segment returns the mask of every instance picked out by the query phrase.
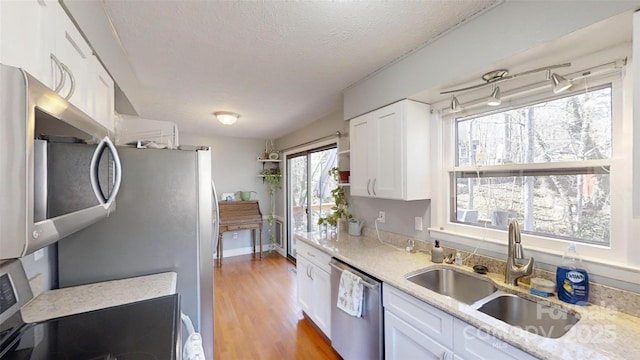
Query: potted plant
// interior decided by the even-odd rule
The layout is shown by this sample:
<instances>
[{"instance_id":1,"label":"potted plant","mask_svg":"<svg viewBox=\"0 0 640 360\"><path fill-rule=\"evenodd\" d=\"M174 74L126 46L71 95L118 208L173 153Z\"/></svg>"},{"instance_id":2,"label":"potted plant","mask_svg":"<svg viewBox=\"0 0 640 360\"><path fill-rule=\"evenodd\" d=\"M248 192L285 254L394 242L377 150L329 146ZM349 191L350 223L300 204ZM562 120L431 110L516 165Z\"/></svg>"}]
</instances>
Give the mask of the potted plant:
<instances>
[{"instance_id":1,"label":"potted plant","mask_svg":"<svg viewBox=\"0 0 640 360\"><path fill-rule=\"evenodd\" d=\"M336 227L339 220L348 220L353 217L348 212L348 202L346 197L345 188L341 186L338 186L332 190L331 194L334 200L334 205L331 209L333 212L329 215L325 218L330 226ZM340 171L338 167L335 167L329 170L329 175L333 177L337 184L340 182Z\"/></svg>"},{"instance_id":2,"label":"potted plant","mask_svg":"<svg viewBox=\"0 0 640 360\"><path fill-rule=\"evenodd\" d=\"M327 228L327 221L326 217L319 217L317 222L318 226L318 230L321 232L326 232Z\"/></svg>"}]
</instances>

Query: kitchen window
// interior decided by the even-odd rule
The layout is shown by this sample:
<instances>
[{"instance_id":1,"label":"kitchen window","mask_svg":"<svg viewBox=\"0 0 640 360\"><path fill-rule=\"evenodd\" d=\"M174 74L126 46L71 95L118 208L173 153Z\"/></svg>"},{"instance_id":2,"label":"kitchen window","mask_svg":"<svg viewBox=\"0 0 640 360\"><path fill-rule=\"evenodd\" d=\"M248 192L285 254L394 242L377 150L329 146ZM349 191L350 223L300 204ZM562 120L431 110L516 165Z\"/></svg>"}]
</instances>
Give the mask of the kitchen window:
<instances>
[{"instance_id":1,"label":"kitchen window","mask_svg":"<svg viewBox=\"0 0 640 360\"><path fill-rule=\"evenodd\" d=\"M506 251L508 220L519 220L525 252L536 256L537 263L556 264L570 242L577 243L581 254L594 269L610 277L612 264L624 268L640 264L631 254L640 244L635 239L636 220L632 216L632 113L631 78L618 68L602 74L573 82L573 87L567 92L555 96L548 87L519 95L513 94L498 107L479 104L465 108L461 113L441 114L437 135L432 141L441 154L437 163L439 170L434 181L439 190L432 200L432 222L429 233L433 238L496 254ZM633 273L615 273L623 279ZM448 102L436 105L448 108Z\"/></svg>"},{"instance_id":2,"label":"kitchen window","mask_svg":"<svg viewBox=\"0 0 640 360\"><path fill-rule=\"evenodd\" d=\"M450 221L476 226L506 229L511 219L518 219L523 232L540 236L605 246L609 246L611 235L610 162L612 151L612 108L613 100L611 83L596 88L586 89L565 96L547 99L512 108L455 119L455 168L450 173L452 198Z\"/></svg>"}]
</instances>

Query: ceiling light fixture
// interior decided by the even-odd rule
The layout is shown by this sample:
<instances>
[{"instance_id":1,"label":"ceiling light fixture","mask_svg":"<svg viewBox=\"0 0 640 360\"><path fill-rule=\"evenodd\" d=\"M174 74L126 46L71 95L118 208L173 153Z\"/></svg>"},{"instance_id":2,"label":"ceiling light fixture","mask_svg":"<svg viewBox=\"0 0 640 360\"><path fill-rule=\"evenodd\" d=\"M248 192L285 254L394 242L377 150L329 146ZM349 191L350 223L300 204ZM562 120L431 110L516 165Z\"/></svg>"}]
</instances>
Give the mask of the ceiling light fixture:
<instances>
[{"instance_id":1,"label":"ceiling light fixture","mask_svg":"<svg viewBox=\"0 0 640 360\"><path fill-rule=\"evenodd\" d=\"M571 82L562 76L557 74L558 73L553 73L551 76L552 87L554 94L558 94L568 89L572 86Z\"/></svg>"},{"instance_id":2,"label":"ceiling light fixture","mask_svg":"<svg viewBox=\"0 0 640 360\"><path fill-rule=\"evenodd\" d=\"M500 88L494 84L493 85L493 90L489 98L488 97L487 105L492 106L498 106L502 103L501 102Z\"/></svg>"},{"instance_id":3,"label":"ceiling light fixture","mask_svg":"<svg viewBox=\"0 0 640 360\"><path fill-rule=\"evenodd\" d=\"M462 111L461 106L456 96L452 94L451 100L451 104L450 108L452 113L456 113Z\"/></svg>"},{"instance_id":4,"label":"ceiling light fixture","mask_svg":"<svg viewBox=\"0 0 640 360\"><path fill-rule=\"evenodd\" d=\"M213 113L221 123L225 125L231 125L235 123L238 119L240 115L236 113L227 111L217 111Z\"/></svg>"},{"instance_id":5,"label":"ceiling light fixture","mask_svg":"<svg viewBox=\"0 0 640 360\"><path fill-rule=\"evenodd\" d=\"M505 69L494 70L483 74L481 78L484 82L483 83L462 88L448 90L440 92L440 94L452 94L451 105L451 113L459 112L462 106L457 99L454 94L462 93L492 85L492 92L486 103L491 106L497 106L501 104L501 89L496 85L499 83L521 77L535 74L541 72L546 72L546 79L552 82L554 94L557 94L567 89L571 86L571 82L556 73L551 73L552 69L562 68L571 66L571 63L562 63L564 64L553 65L539 68L523 72L517 74L509 75L509 71Z\"/></svg>"}]
</instances>

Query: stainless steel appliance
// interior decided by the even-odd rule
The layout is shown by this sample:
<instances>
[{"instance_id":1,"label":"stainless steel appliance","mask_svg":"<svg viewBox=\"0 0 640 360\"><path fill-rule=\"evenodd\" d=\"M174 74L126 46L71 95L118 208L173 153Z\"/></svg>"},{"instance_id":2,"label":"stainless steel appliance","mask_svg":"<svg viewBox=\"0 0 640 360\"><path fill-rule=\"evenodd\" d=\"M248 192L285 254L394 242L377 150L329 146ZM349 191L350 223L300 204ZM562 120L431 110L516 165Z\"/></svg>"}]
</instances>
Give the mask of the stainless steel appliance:
<instances>
[{"instance_id":1,"label":"stainless steel appliance","mask_svg":"<svg viewBox=\"0 0 640 360\"><path fill-rule=\"evenodd\" d=\"M25 359L126 359L131 358L142 359L180 359L180 300L177 294L60 318L38 323L23 323L20 314L20 308L33 297L20 260L12 260L0 264L0 360Z\"/></svg>"},{"instance_id":2,"label":"stainless steel appliance","mask_svg":"<svg viewBox=\"0 0 640 360\"><path fill-rule=\"evenodd\" d=\"M0 153L0 196L2 202L0 209L0 227L3 235L0 239L0 259L18 258L31 253L106 217L115 210L115 198L120 184L121 174L117 151L108 137L109 131L54 92L20 69L0 64L0 142L5 150ZM93 145L87 158L81 161L82 166L72 166L59 178L64 181L53 184L53 178L49 176L54 167L72 165L67 157L52 158L47 146L36 145L40 139L55 139L74 139L76 144ZM48 201L51 197L66 198L75 189L88 189L93 196L86 197L84 201L50 212ZM105 149L110 152L109 162L114 181L108 186L100 186L100 165Z\"/></svg>"},{"instance_id":3,"label":"stainless steel appliance","mask_svg":"<svg viewBox=\"0 0 640 360\"><path fill-rule=\"evenodd\" d=\"M383 323L382 290L382 282L336 259L332 259L330 263L332 268L331 275L331 299L332 303L331 320L332 347L346 360L354 360L365 359L369 360L380 359L384 358ZM347 270L359 277L364 287L364 295L362 313L362 317L354 317L337 308L338 289L341 275L343 270Z\"/></svg>"},{"instance_id":4,"label":"stainless steel appliance","mask_svg":"<svg viewBox=\"0 0 640 360\"><path fill-rule=\"evenodd\" d=\"M159 149L139 149L128 147L118 147L123 169L123 178L118 200L118 211L106 219L71 235L58 243L58 264L59 286L63 287L170 271L177 271L177 290L181 298L182 311L193 320L196 331L201 332L205 353L208 359L213 358L213 253L217 222L217 203L212 195L211 152L206 148L194 151Z\"/></svg>"}]
</instances>

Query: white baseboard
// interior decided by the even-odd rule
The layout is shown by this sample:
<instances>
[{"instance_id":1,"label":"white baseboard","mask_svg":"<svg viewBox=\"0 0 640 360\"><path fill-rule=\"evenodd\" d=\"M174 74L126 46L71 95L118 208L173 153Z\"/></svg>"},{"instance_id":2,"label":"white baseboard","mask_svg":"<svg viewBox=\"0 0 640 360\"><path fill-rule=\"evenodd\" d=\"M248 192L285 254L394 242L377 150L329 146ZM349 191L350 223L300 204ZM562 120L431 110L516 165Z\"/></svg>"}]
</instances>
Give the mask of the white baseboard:
<instances>
[{"instance_id":1,"label":"white baseboard","mask_svg":"<svg viewBox=\"0 0 640 360\"><path fill-rule=\"evenodd\" d=\"M223 250L223 258L233 257L238 256L251 254L253 253L253 249L252 245L247 247L233 249ZM286 256L283 249L278 247L274 245L267 244L263 244L263 252L268 251L270 247L281 255ZM213 257L214 261L217 257L217 253L213 252ZM256 251L259 251L259 245L256 245Z\"/></svg>"},{"instance_id":2,"label":"white baseboard","mask_svg":"<svg viewBox=\"0 0 640 360\"><path fill-rule=\"evenodd\" d=\"M223 258L252 254L253 253L253 249L252 245L247 247L233 249L223 250ZM259 245L256 245L256 251L259 251ZM215 259L217 255L215 252L214 255L214 259ZM263 247L263 251L265 251L266 250L264 246Z\"/></svg>"}]
</instances>

